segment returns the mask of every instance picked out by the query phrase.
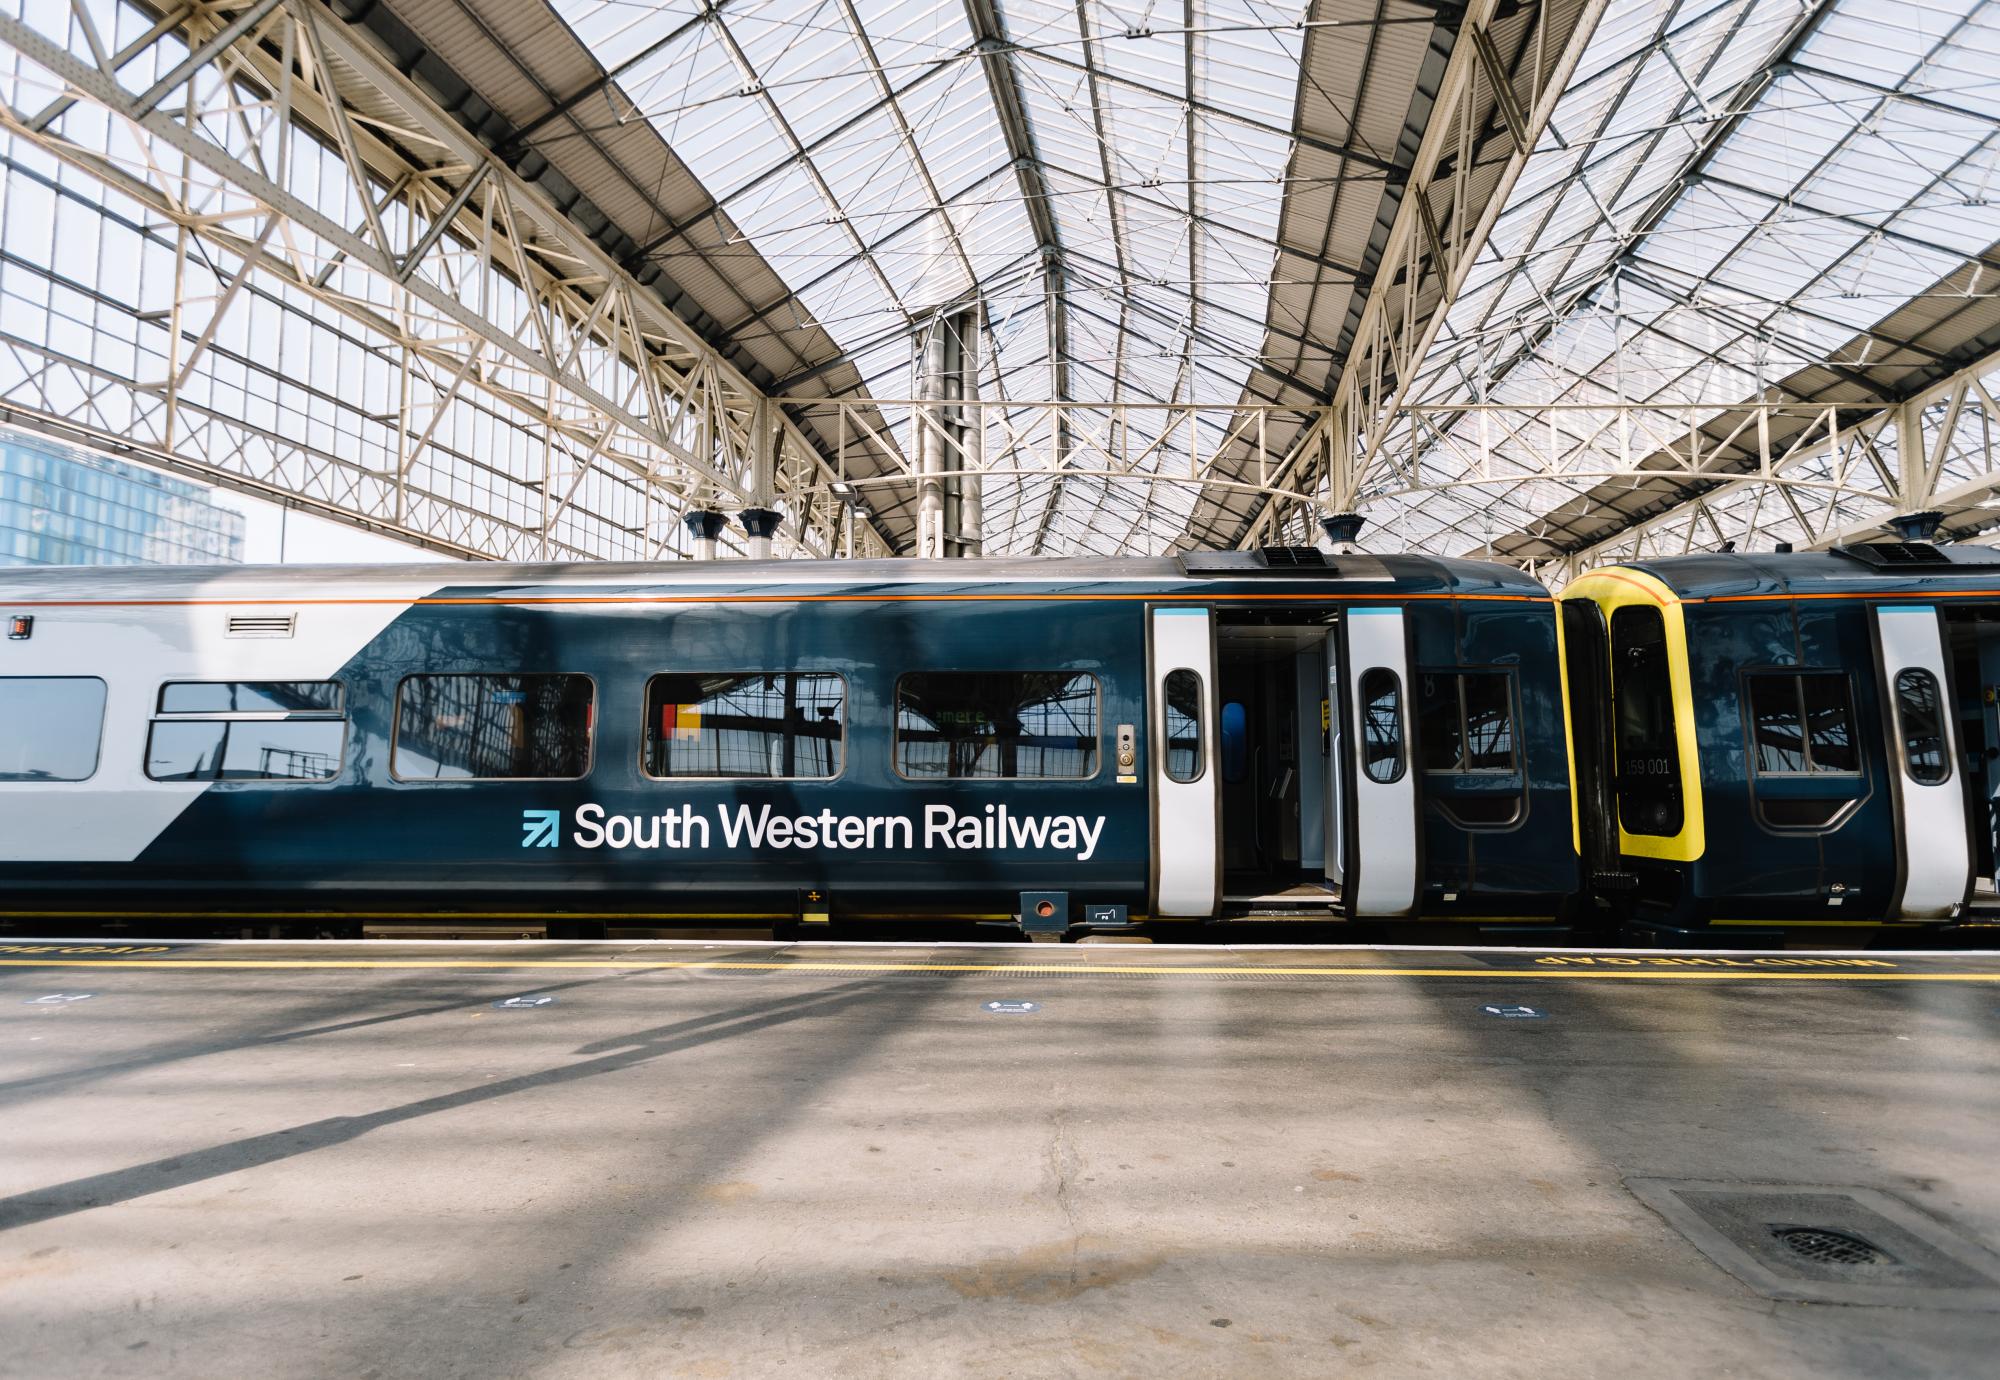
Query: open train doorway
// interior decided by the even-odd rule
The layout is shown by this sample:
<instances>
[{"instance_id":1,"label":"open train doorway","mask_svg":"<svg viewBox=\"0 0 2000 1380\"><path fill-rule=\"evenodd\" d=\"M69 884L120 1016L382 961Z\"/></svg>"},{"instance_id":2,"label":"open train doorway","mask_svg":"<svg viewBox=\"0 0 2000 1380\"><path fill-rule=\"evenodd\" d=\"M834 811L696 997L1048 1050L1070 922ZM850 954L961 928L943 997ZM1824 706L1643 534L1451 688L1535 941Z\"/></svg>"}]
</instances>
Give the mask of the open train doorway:
<instances>
[{"instance_id":1,"label":"open train doorway","mask_svg":"<svg viewBox=\"0 0 2000 1380\"><path fill-rule=\"evenodd\" d=\"M1336 642L1333 621L1305 621L1292 612L1231 611L1222 613L1217 631L1223 904L1230 913L1322 918L1341 907L1340 867L1338 706L1334 702Z\"/></svg>"},{"instance_id":2,"label":"open train doorway","mask_svg":"<svg viewBox=\"0 0 2000 1380\"><path fill-rule=\"evenodd\" d=\"M1949 713L1955 719L1965 784L1964 793L1970 825L1973 885L1971 899L1974 909L2000 912L2000 604L1950 608L1945 616L1948 661L1951 677Z\"/></svg>"}]
</instances>

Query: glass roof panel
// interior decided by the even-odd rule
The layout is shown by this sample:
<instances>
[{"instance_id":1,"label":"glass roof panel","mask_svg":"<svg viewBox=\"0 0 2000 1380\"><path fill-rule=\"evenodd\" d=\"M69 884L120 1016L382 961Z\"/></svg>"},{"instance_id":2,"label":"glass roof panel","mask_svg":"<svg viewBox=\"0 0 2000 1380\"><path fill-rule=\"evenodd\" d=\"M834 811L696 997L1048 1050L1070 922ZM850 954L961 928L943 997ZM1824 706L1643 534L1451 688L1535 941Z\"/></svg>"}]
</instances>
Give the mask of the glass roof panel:
<instances>
[{"instance_id":1,"label":"glass roof panel","mask_svg":"<svg viewBox=\"0 0 2000 1380\"><path fill-rule=\"evenodd\" d=\"M1009 52L997 67L979 56L964 0L737 0L725 5L636 6L621 0L551 0L766 261L881 396L906 394L913 322L933 306L978 298L986 311L982 368L989 394L1219 402L1241 395L1264 333L1296 91L1270 74L1299 70L1306 1L1204 0L1166 14L1086 0L1008 0L996 7ZM1140 510L1147 500L1134 489L1040 481L1054 525ZM1160 419L1121 415L1118 435L1144 449ZM991 512L1023 502L1027 485L999 480L985 499ZM1010 134L996 100L996 79L1020 106L1024 126ZM1050 224L1053 256L1039 253L1036 216ZM766 328L781 330L794 314L766 311ZM1016 170L1016 150L1028 151L1033 167Z\"/></svg>"},{"instance_id":2,"label":"glass roof panel","mask_svg":"<svg viewBox=\"0 0 2000 1380\"><path fill-rule=\"evenodd\" d=\"M2000 238L1979 187L1993 183L1985 160L2000 153L2000 90L1990 78L2000 7L1973 0L1820 0L1803 10L1794 0L1612 0L1547 131L1418 373L1416 396L1438 402L1490 400L1520 404L1506 430L1472 412L1444 418L1419 444L1406 419L1401 430L1429 479L1485 479L1464 511L1388 471L1375 476L1377 520L1461 553L1533 525L1607 477L1677 442L1673 425L1639 423L1620 446L1596 410L1532 415L1535 407L1596 399L1685 403L1708 416L1872 333L1918 291ZM1546 478L1552 446L1571 480ZM1930 104L1899 99L1898 87Z\"/></svg>"}]
</instances>

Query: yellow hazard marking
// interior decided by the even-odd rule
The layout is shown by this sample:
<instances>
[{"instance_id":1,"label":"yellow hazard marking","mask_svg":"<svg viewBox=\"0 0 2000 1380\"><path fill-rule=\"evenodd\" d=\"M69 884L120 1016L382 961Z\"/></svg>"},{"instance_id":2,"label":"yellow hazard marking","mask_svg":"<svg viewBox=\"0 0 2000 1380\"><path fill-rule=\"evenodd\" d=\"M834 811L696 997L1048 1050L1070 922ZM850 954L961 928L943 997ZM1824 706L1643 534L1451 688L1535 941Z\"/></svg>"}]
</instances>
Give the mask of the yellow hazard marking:
<instances>
[{"instance_id":1,"label":"yellow hazard marking","mask_svg":"<svg viewBox=\"0 0 2000 1380\"><path fill-rule=\"evenodd\" d=\"M554 970L603 971L684 970L881 974L898 973L1001 973L1035 975L1394 977L1470 978L1497 982L1524 978L1975 982L2000 984L2000 972L1905 972L1889 960L1848 960L1865 968L1784 967L1746 960L1743 967L1686 966L1618 965L1601 960L1591 966L1487 967L1391 967L1323 965L1119 964L1079 961L1028 963L951 963L910 961L561 959L75 959L51 958L0 958L0 966L251 970L318 969Z\"/></svg>"},{"instance_id":2,"label":"yellow hazard marking","mask_svg":"<svg viewBox=\"0 0 2000 1380\"><path fill-rule=\"evenodd\" d=\"M1663 967L1834 967L1896 969L1899 965L1890 960L1875 958L1791 955L1715 956L1643 955L1549 955L1534 960L1539 965L1589 967L1597 966L1610 967L1648 966Z\"/></svg>"},{"instance_id":3,"label":"yellow hazard marking","mask_svg":"<svg viewBox=\"0 0 2000 1380\"><path fill-rule=\"evenodd\" d=\"M132 955L169 953L175 950L176 945L104 945L89 943L70 944L0 944L0 954L23 954L27 955L46 954L123 954Z\"/></svg>"}]
</instances>

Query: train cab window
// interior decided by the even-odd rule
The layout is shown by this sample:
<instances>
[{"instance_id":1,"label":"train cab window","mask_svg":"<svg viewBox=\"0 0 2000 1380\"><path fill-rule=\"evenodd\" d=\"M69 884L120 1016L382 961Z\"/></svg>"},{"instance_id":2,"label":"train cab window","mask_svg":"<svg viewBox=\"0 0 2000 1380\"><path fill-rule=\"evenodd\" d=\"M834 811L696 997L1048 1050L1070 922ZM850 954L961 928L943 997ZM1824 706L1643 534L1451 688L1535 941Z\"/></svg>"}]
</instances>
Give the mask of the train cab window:
<instances>
[{"instance_id":1,"label":"train cab window","mask_svg":"<svg viewBox=\"0 0 2000 1380\"><path fill-rule=\"evenodd\" d=\"M1668 649L1662 612L1655 607L1629 606L1617 609L1611 619L1618 808L1622 826L1628 833L1665 837L1677 836L1684 822L1677 727L1675 722Z\"/></svg>"},{"instance_id":2,"label":"train cab window","mask_svg":"<svg viewBox=\"0 0 2000 1380\"><path fill-rule=\"evenodd\" d=\"M148 735L145 766L148 778L161 781L325 781L338 774L346 737L343 688L338 682L174 682L161 687Z\"/></svg>"},{"instance_id":3,"label":"train cab window","mask_svg":"<svg viewBox=\"0 0 2000 1380\"><path fill-rule=\"evenodd\" d=\"M1510 772L1516 770L1512 712L1511 676L1505 672L1468 672L1418 671L1417 676L1418 717L1423 770L1435 772Z\"/></svg>"},{"instance_id":4,"label":"train cab window","mask_svg":"<svg viewBox=\"0 0 2000 1380\"><path fill-rule=\"evenodd\" d=\"M1784 673L1756 673L1747 677L1756 771L1760 776L1810 774L1856 774L1861 770L1852 730L1853 717L1848 676L1838 673Z\"/></svg>"},{"instance_id":5,"label":"train cab window","mask_svg":"<svg viewBox=\"0 0 2000 1380\"><path fill-rule=\"evenodd\" d=\"M922 672L903 675L897 683L894 761L897 773L911 779L1086 779L1097 773L1100 691L1096 678L1087 673L1061 672Z\"/></svg>"},{"instance_id":6,"label":"train cab window","mask_svg":"<svg viewBox=\"0 0 2000 1380\"><path fill-rule=\"evenodd\" d=\"M0 782L69 782L86 780L94 774L98 760L107 683L96 677L0 677Z\"/></svg>"},{"instance_id":7,"label":"train cab window","mask_svg":"<svg viewBox=\"0 0 2000 1380\"><path fill-rule=\"evenodd\" d=\"M1394 671L1376 666L1364 672L1360 680L1359 691L1363 770L1370 780L1389 785L1400 779L1405 771L1404 736L1400 682Z\"/></svg>"},{"instance_id":8,"label":"train cab window","mask_svg":"<svg viewBox=\"0 0 2000 1380\"><path fill-rule=\"evenodd\" d=\"M661 674L648 681L642 764L647 775L656 778L828 779L842 773L845 693L843 678L833 673Z\"/></svg>"},{"instance_id":9,"label":"train cab window","mask_svg":"<svg viewBox=\"0 0 2000 1380\"><path fill-rule=\"evenodd\" d=\"M594 711L594 685L588 676L573 674L442 674L408 676L398 686L395 735L391 756L391 774L400 780L536 779L576 779L589 771Z\"/></svg>"},{"instance_id":10,"label":"train cab window","mask_svg":"<svg viewBox=\"0 0 2000 1380\"><path fill-rule=\"evenodd\" d=\"M1169 780L1179 783L1195 782L1203 775L1205 764L1201 676L1191 669L1181 668L1169 671L1164 681L1164 708L1165 771Z\"/></svg>"},{"instance_id":11,"label":"train cab window","mask_svg":"<svg viewBox=\"0 0 2000 1380\"><path fill-rule=\"evenodd\" d=\"M1938 682L1930 671L1920 668L1911 668L1898 672L1895 681L1896 714L1906 769L1912 781L1926 785L1943 784L1950 776L1950 757L1946 748Z\"/></svg>"}]
</instances>

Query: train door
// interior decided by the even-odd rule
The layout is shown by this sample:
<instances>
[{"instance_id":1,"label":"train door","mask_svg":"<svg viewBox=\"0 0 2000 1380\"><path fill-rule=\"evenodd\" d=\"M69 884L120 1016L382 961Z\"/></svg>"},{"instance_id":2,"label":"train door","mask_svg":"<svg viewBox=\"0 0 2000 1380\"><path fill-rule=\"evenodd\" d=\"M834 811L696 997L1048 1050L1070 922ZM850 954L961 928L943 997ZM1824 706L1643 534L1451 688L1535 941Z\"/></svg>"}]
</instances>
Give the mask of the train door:
<instances>
[{"instance_id":1,"label":"train door","mask_svg":"<svg viewBox=\"0 0 2000 1380\"><path fill-rule=\"evenodd\" d=\"M1591 599L1573 599L1560 604L1564 666L1565 708L1570 736L1575 841L1591 888L1602 888L1621 879L1613 780L1614 750L1610 715L1609 640L1603 609Z\"/></svg>"},{"instance_id":2,"label":"train door","mask_svg":"<svg viewBox=\"0 0 2000 1380\"><path fill-rule=\"evenodd\" d=\"M1953 607L1947 615L1952 675L1951 692L1958 736L1959 759L1965 774L1965 794L1970 812L1974 878L1973 905L1989 909L2000 904L2000 609L1992 606Z\"/></svg>"},{"instance_id":3,"label":"train door","mask_svg":"<svg viewBox=\"0 0 2000 1380\"><path fill-rule=\"evenodd\" d=\"M1888 701L1889 739L1898 815L1897 837L1903 889L1895 913L1907 917L1944 917L1955 913L1965 898L1972 868L1964 788L1953 767L1956 755L1944 641L1937 609L1930 605L1884 605L1875 610L1881 684Z\"/></svg>"},{"instance_id":4,"label":"train door","mask_svg":"<svg viewBox=\"0 0 2000 1380\"><path fill-rule=\"evenodd\" d=\"M1217 686L1215 672L1215 633L1211 612L1204 608L1156 608L1150 612L1148 717L1152 788L1152 913L1172 917L1206 917L1215 914L1220 896L1220 766L1216 759Z\"/></svg>"},{"instance_id":5,"label":"train door","mask_svg":"<svg viewBox=\"0 0 2000 1380\"><path fill-rule=\"evenodd\" d=\"M1350 796L1352 852L1345 860L1343 884L1353 916L1407 915L1414 909L1418 887L1418 805L1408 726L1410 718L1405 620L1401 608L1353 608L1343 622L1337 668L1345 743L1351 744Z\"/></svg>"}]
</instances>

